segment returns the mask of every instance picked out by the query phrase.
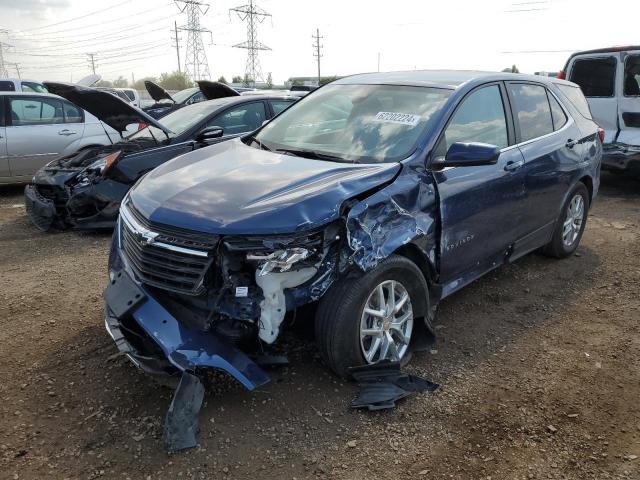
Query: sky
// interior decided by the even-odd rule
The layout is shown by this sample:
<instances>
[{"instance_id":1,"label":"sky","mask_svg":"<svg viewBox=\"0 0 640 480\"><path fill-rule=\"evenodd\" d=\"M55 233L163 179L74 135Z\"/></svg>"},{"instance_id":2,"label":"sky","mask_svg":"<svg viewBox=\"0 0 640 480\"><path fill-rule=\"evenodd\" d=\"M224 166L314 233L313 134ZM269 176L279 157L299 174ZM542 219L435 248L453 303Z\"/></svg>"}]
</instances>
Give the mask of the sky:
<instances>
[{"instance_id":1,"label":"sky","mask_svg":"<svg viewBox=\"0 0 640 480\"><path fill-rule=\"evenodd\" d=\"M272 50L260 51L259 58L264 77L270 72L275 83L279 84L293 76L315 76L317 71L312 35L319 29L322 43L321 74L325 76L377 71L381 71L427 69L501 70L514 64L523 72L560 70L572 51L616 45L638 44L637 21L640 16L640 2L625 0L448 0L444 1L410 0L381 1L365 0L256 0L256 4L270 14L258 26L258 39ZM122 75L130 80L177 70L178 66L173 30L175 24L185 26L188 18L179 10L182 3L166 0L0 0L0 42L11 45L3 52L10 74L17 74L13 63L17 63L22 77L37 80L75 81L91 72L88 53L95 53L96 72L109 81ZM247 0L211 0L209 8L201 18L201 27L212 31L202 36L212 77L244 75L248 51L232 46L247 40L247 25L230 9L244 4ZM179 34L180 55L183 63L188 33L182 30Z\"/></svg>"}]
</instances>

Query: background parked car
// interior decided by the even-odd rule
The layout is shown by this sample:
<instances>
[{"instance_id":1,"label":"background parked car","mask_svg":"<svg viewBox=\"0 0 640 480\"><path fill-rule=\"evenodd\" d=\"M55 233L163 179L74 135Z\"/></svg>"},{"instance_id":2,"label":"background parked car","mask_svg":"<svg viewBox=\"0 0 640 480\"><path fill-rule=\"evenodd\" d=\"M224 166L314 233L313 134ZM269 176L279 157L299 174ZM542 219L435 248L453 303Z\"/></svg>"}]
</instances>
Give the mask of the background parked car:
<instances>
[{"instance_id":1,"label":"background parked car","mask_svg":"<svg viewBox=\"0 0 640 480\"><path fill-rule=\"evenodd\" d=\"M43 84L39 82L28 80L14 79L10 79L0 79L0 92L10 91L11 92L45 93L47 93L47 91Z\"/></svg>"},{"instance_id":2,"label":"background parked car","mask_svg":"<svg viewBox=\"0 0 640 480\"><path fill-rule=\"evenodd\" d=\"M570 56L564 68L560 73L560 78L566 78L580 86L590 108L579 104L583 101L579 98L574 99L585 116L593 115L594 120L605 130L603 168L616 172L631 170L640 174L640 46L607 48L578 52Z\"/></svg>"},{"instance_id":3,"label":"background parked car","mask_svg":"<svg viewBox=\"0 0 640 480\"><path fill-rule=\"evenodd\" d=\"M95 89L108 92L124 101L125 102L129 104L133 105L133 101L131 99L125 92L120 89L111 88L105 87L98 87Z\"/></svg>"},{"instance_id":4,"label":"background parked car","mask_svg":"<svg viewBox=\"0 0 640 480\"><path fill-rule=\"evenodd\" d=\"M182 90L171 95L163 88L151 81L145 81L145 86L150 96L157 102L149 106L144 107L143 110L153 117L159 118L179 108L206 100L206 97L198 87L195 87Z\"/></svg>"},{"instance_id":5,"label":"background parked car","mask_svg":"<svg viewBox=\"0 0 640 480\"><path fill-rule=\"evenodd\" d=\"M51 228L113 228L120 202L130 187L144 174L170 159L187 152L230 139L259 128L264 122L298 99L280 96L246 97L237 96L196 103L174 111L159 120L154 119L129 104L102 92L71 85L47 83L49 89L84 107L120 132L124 132L131 123L147 123L147 127L109 147L86 150L75 155L64 156L50 163L36 173L32 184L25 189L25 198L28 214L33 223L43 231Z\"/></svg>"},{"instance_id":6,"label":"background parked car","mask_svg":"<svg viewBox=\"0 0 640 480\"><path fill-rule=\"evenodd\" d=\"M137 90L132 88L115 88L115 90L123 92L129 99L133 106L140 108L140 96Z\"/></svg>"},{"instance_id":7,"label":"background parked car","mask_svg":"<svg viewBox=\"0 0 640 480\"><path fill-rule=\"evenodd\" d=\"M29 93L17 92L0 92L0 183L19 183L29 181L37 170L57 157L71 154L86 148L107 145L120 139L120 135L114 130L101 122L94 116L68 101L57 96L45 93Z\"/></svg>"}]
</instances>

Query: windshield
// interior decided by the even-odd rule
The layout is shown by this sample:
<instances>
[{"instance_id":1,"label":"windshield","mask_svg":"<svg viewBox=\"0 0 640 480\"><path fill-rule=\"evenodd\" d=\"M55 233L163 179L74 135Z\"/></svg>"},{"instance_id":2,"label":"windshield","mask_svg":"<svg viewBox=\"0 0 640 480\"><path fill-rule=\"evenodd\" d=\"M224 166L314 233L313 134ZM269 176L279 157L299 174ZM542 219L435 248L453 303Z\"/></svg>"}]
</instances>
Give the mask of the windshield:
<instances>
[{"instance_id":1,"label":"windshield","mask_svg":"<svg viewBox=\"0 0 640 480\"><path fill-rule=\"evenodd\" d=\"M212 113L215 109L208 101L186 106L168 114L160 119L159 122L170 130L169 137L174 138L182 134L201 122ZM128 139L140 139L144 138L155 139L159 141L166 138L165 132L153 126L148 126L128 137Z\"/></svg>"},{"instance_id":2,"label":"windshield","mask_svg":"<svg viewBox=\"0 0 640 480\"><path fill-rule=\"evenodd\" d=\"M176 92L177 93L171 95L175 103L179 104L184 102L192 95L200 89L196 88L188 88L190 89L186 89Z\"/></svg>"},{"instance_id":3,"label":"windshield","mask_svg":"<svg viewBox=\"0 0 640 480\"><path fill-rule=\"evenodd\" d=\"M412 153L420 136L427 128L434 115L450 95L450 90L422 87L390 85L338 85L326 86L287 109L263 128L255 137L255 141L272 150L290 150L312 152L322 155L337 157L346 161L369 163L400 161Z\"/></svg>"}]
</instances>

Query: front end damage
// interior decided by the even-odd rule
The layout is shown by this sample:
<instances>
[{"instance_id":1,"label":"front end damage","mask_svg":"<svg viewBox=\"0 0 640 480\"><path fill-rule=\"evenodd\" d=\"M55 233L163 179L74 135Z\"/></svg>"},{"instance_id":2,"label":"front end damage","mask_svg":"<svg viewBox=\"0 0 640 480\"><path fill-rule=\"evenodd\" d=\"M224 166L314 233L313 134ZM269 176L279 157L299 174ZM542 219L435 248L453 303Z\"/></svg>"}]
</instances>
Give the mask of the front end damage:
<instances>
[{"instance_id":1,"label":"front end damage","mask_svg":"<svg viewBox=\"0 0 640 480\"><path fill-rule=\"evenodd\" d=\"M195 388L192 377L201 378L209 368L224 371L251 391L267 382L269 377L252 358L252 353L262 352L277 340L286 322L287 314L304 305L320 300L337 279L373 269L389 255L403 251L423 267L434 259L436 231L435 192L426 173L406 168L402 174L343 202L333 218L313 229L284 234L252 235L206 233L154 222L140 212L128 196L121 207L109 261L110 284L105 291L105 323L119 349L143 370L174 380L189 378L180 384ZM439 290L434 288L430 299L415 299L415 316L424 320L415 337L417 349L424 349L433 338L430 326ZM174 401L179 397L198 398L198 389L177 394ZM181 411L193 410L192 402ZM170 451L177 445L167 440Z\"/></svg>"},{"instance_id":2,"label":"front end damage","mask_svg":"<svg viewBox=\"0 0 640 480\"><path fill-rule=\"evenodd\" d=\"M117 218L120 203L134 180L119 174L109 175L115 170L114 166L127 152L140 150L140 145L131 146L115 145L114 146L88 149L72 155L55 160L38 171L30 184L25 187L25 207L31 222L42 231L53 229L109 229L113 227Z\"/></svg>"}]
</instances>

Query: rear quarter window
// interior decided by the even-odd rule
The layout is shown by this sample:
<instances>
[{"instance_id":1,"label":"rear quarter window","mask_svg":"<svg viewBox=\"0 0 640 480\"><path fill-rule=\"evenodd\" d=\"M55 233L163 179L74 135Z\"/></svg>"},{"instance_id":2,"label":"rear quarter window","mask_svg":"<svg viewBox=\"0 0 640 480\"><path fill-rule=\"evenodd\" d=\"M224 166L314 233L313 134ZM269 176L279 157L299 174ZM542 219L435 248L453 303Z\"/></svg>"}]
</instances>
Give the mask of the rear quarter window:
<instances>
[{"instance_id":1,"label":"rear quarter window","mask_svg":"<svg viewBox=\"0 0 640 480\"><path fill-rule=\"evenodd\" d=\"M580 88L569 85L557 84L556 86L561 93L569 100L578 111L581 115L588 119L593 120L591 113L588 103Z\"/></svg>"},{"instance_id":2,"label":"rear quarter window","mask_svg":"<svg viewBox=\"0 0 640 480\"><path fill-rule=\"evenodd\" d=\"M0 81L0 91L15 91L15 85L13 82L9 81Z\"/></svg>"},{"instance_id":3,"label":"rear quarter window","mask_svg":"<svg viewBox=\"0 0 640 480\"><path fill-rule=\"evenodd\" d=\"M579 85L586 97L613 97L615 90L615 73L617 61L616 57L608 57L577 59L575 60L571 69L569 80Z\"/></svg>"}]
</instances>

